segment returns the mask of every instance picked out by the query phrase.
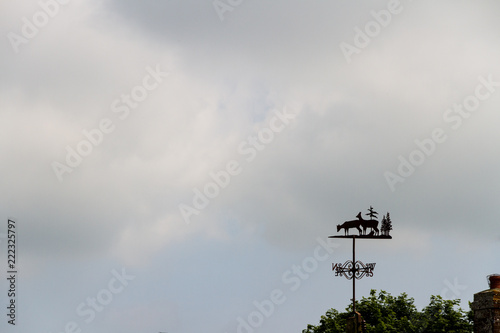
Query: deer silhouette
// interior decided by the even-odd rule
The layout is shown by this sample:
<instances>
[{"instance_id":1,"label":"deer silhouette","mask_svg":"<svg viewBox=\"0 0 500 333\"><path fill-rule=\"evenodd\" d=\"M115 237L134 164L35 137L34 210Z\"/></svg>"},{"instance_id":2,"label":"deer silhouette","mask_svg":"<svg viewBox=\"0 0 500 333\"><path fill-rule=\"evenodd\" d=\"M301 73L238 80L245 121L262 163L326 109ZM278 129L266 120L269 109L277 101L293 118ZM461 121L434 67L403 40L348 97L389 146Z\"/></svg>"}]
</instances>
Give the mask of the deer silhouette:
<instances>
[{"instance_id":1,"label":"deer silhouette","mask_svg":"<svg viewBox=\"0 0 500 333\"><path fill-rule=\"evenodd\" d=\"M363 228L363 234L366 234L366 230L367 228L371 228L374 233L374 235L378 235L379 234L379 230L377 227L379 222L376 220L370 219L372 220L364 220L362 217L362 215L360 211L357 216L358 220ZM370 235L373 235L371 232Z\"/></svg>"},{"instance_id":2,"label":"deer silhouette","mask_svg":"<svg viewBox=\"0 0 500 333\"><path fill-rule=\"evenodd\" d=\"M358 229L360 236L362 233L362 231L360 227L361 223L361 221L359 220L353 220L349 221L345 221L342 225L337 225L337 232L341 231L340 230L340 229L344 229L345 235L349 235L348 229L353 228L354 228Z\"/></svg>"}]
</instances>

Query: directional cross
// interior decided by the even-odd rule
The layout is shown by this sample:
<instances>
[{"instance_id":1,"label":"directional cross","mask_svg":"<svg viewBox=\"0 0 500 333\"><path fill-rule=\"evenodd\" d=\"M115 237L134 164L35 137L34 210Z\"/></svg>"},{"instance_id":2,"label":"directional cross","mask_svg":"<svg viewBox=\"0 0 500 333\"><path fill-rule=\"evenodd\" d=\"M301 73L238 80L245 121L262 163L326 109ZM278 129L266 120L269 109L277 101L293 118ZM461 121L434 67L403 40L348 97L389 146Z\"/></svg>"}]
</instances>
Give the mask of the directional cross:
<instances>
[{"instance_id":1,"label":"directional cross","mask_svg":"<svg viewBox=\"0 0 500 333\"><path fill-rule=\"evenodd\" d=\"M343 264L339 263L335 264L332 264L332 270L335 271L335 276L343 276L350 280L354 278L359 280L365 276L369 277L373 277L373 270L375 266L375 263L367 263L366 265L360 261L355 261L353 265L353 260L348 260Z\"/></svg>"},{"instance_id":2,"label":"directional cross","mask_svg":"<svg viewBox=\"0 0 500 333\"><path fill-rule=\"evenodd\" d=\"M332 264L332 271L334 271L336 276L343 276L349 280L353 280L353 312L355 315L355 281L360 279L364 277L364 276L371 277L373 276L373 271L375 267L375 263L369 263L365 264L361 261L357 261L355 255L355 242L356 238L366 238L368 237L358 236L353 235L351 236L329 236L329 238L352 238L352 250L353 256L352 260L348 260L343 264L340 263ZM369 238L375 239L379 238L379 237L375 238L373 236ZM381 237L380 237L380 239L385 239Z\"/></svg>"}]
</instances>

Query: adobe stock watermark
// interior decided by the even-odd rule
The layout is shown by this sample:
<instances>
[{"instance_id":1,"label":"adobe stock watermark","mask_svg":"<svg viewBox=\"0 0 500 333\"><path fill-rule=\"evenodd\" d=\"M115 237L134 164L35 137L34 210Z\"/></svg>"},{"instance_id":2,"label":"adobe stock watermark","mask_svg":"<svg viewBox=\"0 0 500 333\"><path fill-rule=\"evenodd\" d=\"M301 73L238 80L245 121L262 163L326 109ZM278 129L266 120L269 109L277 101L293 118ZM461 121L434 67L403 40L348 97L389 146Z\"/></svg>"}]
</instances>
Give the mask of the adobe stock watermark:
<instances>
[{"instance_id":1,"label":"adobe stock watermark","mask_svg":"<svg viewBox=\"0 0 500 333\"><path fill-rule=\"evenodd\" d=\"M402 183L415 172L418 167L422 165L425 161L437 151L438 145L444 143L448 138L445 129L438 127L431 132L430 136L421 140L417 139L413 141L417 147L409 153L407 158L399 154L398 158L399 164L396 168L396 172L386 171L384 177L391 191L394 192L398 183ZM480 107L482 101L489 99L496 91L496 87L500 87L500 82L494 81L491 73L486 78L482 76L478 77L479 84L475 88L473 94L469 95L463 99L462 103L453 105L453 107L445 110L442 117L445 123L449 125L452 130L457 130L463 125L463 120L471 117L472 113Z\"/></svg>"},{"instance_id":2,"label":"adobe stock watermark","mask_svg":"<svg viewBox=\"0 0 500 333\"><path fill-rule=\"evenodd\" d=\"M123 292L131 280L132 281L137 277L127 274L123 267L120 272L114 269L111 271L112 277L108 282L105 288L102 289L97 292L94 297L87 297L85 301L81 302L77 307L75 311L78 316L84 323L89 324L97 318L97 313L103 312L108 305L112 302L115 296ZM57 333L80 333L84 331L81 329L82 324L76 321L69 321L64 326L63 330Z\"/></svg>"},{"instance_id":3,"label":"adobe stock watermark","mask_svg":"<svg viewBox=\"0 0 500 333\"><path fill-rule=\"evenodd\" d=\"M82 163L83 159L91 154L94 148L98 146L103 142L105 134L109 134L113 132L116 127L112 119L105 117L99 121L97 126L89 130L83 128L82 133L84 138L73 147L67 145L65 162L52 161L51 166L59 182L63 182L63 175L70 173ZM113 113L116 113L118 118L122 121L129 117L131 110L139 107L140 103L144 101L149 95L149 93L158 88L163 81L170 73L164 72L160 69L160 65L156 65L154 69L148 65L145 70L147 74L143 78L141 84L134 86L131 90L129 94L123 94L111 103L110 108Z\"/></svg>"},{"instance_id":4,"label":"adobe stock watermark","mask_svg":"<svg viewBox=\"0 0 500 333\"><path fill-rule=\"evenodd\" d=\"M214 0L212 3L215 10L221 22L225 20L224 16L226 12L231 12L236 8L241 5L244 1L245 0Z\"/></svg>"},{"instance_id":5,"label":"adobe stock watermark","mask_svg":"<svg viewBox=\"0 0 500 333\"><path fill-rule=\"evenodd\" d=\"M180 203L178 207L181 215L184 221L189 224L193 215L197 215L209 205L211 201L221 193L221 190L227 188L231 181L232 177L236 176L242 173L243 169L242 164L238 160L232 159L225 164L225 168L216 172L210 172L209 177L213 180L208 182L200 188L196 187L193 190L193 196L191 204ZM298 113L289 113L286 107L282 111L276 110L270 120L267 127L263 127L254 135L250 135L237 146L237 153L248 163L254 161L259 152L263 150L274 141L276 135L282 132L297 117Z\"/></svg>"},{"instance_id":6,"label":"adobe stock watermark","mask_svg":"<svg viewBox=\"0 0 500 333\"><path fill-rule=\"evenodd\" d=\"M342 41L339 46L348 64L352 63L352 57L354 54L358 54L369 45L374 38L378 37L383 29L389 26L392 21L394 15L400 14L403 10L403 6L399 0L389 0L387 4L387 9L382 9L378 11L372 10L369 12L373 18L364 25L364 30L355 25L354 29L355 35L354 35L352 44Z\"/></svg>"},{"instance_id":7,"label":"adobe stock watermark","mask_svg":"<svg viewBox=\"0 0 500 333\"><path fill-rule=\"evenodd\" d=\"M456 299L462 294L462 292L468 289L468 286L458 284L458 278L455 277L453 284L447 279L443 280L443 282L446 287L441 290L440 297L445 300L449 300ZM423 324L419 327L417 332L422 333L427 332L427 328L429 325L435 318L433 318L432 314L428 312L424 312L423 314L425 317ZM449 292L451 292L451 298L450 296Z\"/></svg>"},{"instance_id":8,"label":"adobe stock watermark","mask_svg":"<svg viewBox=\"0 0 500 333\"><path fill-rule=\"evenodd\" d=\"M443 299L459 298L463 291L467 290L469 286L463 285L458 284L458 279L459 278L455 277L453 283L453 284L447 279L446 278L443 282L446 287L442 289L440 294ZM450 292L452 293L451 298L448 297Z\"/></svg>"},{"instance_id":9,"label":"adobe stock watermark","mask_svg":"<svg viewBox=\"0 0 500 333\"><path fill-rule=\"evenodd\" d=\"M255 309L247 315L236 317L237 324L236 333L253 333L264 324L265 320L271 317L275 312L277 306L284 304L288 299L287 295L298 290L304 282L310 278L318 269L321 263L328 259L340 245L331 239L325 240L319 237L317 239L318 244L315 248L312 255L304 258L300 264L295 264L281 274L281 281L284 287L274 289L269 293L269 297L260 301L255 300L252 304Z\"/></svg>"},{"instance_id":10,"label":"adobe stock watermark","mask_svg":"<svg viewBox=\"0 0 500 333\"><path fill-rule=\"evenodd\" d=\"M69 3L71 0L39 0L38 4L40 8L29 18L25 16L21 18L21 26L19 30L20 34L13 32L8 32L6 36L16 54L20 52L19 47L23 44L28 44L30 40L36 37L41 29L43 29L60 11L60 7Z\"/></svg>"}]
</instances>

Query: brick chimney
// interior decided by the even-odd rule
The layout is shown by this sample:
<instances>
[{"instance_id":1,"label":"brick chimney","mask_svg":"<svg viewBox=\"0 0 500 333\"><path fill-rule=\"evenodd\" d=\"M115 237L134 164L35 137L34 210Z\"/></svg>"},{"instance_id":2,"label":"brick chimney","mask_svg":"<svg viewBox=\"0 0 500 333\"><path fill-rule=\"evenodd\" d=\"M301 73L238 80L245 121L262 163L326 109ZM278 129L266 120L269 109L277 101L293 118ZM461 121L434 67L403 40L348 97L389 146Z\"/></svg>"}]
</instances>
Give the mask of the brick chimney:
<instances>
[{"instance_id":1,"label":"brick chimney","mask_svg":"<svg viewBox=\"0 0 500 333\"><path fill-rule=\"evenodd\" d=\"M474 333L500 333L500 274L493 274L488 277L490 289L474 294L474 301L472 304L472 308L474 312Z\"/></svg>"}]
</instances>

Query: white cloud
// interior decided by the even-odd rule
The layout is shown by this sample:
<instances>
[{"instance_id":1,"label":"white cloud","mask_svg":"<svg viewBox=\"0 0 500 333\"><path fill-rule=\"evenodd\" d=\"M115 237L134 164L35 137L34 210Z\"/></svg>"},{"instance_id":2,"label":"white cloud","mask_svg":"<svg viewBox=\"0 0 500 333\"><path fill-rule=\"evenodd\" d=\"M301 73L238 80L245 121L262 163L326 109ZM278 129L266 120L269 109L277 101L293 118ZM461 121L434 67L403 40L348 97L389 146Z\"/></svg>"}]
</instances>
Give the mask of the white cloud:
<instances>
[{"instance_id":1,"label":"white cloud","mask_svg":"<svg viewBox=\"0 0 500 333\"><path fill-rule=\"evenodd\" d=\"M76 1L64 8L37 36L16 55L5 38L1 47L2 61L0 143L2 182L2 213L16 216L24 223L22 248L25 262L63 261L117 261L141 270L146 277L159 257L180 244L187 247L199 238L230 250L240 239L251 247L262 242L276 253L309 250L310 239L335 233L335 225L372 206L381 213L392 212L395 238L380 247L387 258L396 250L433 265L433 233L446 234L453 245L467 236L473 245L491 236L495 226L497 154L498 95L487 100L456 132L449 129L442 119L443 112L474 92L478 76L491 74L500 82L496 45L490 32L499 30L492 1L483 7L469 1L453 7L449 1L436 7L427 3L405 3L405 11L348 65L339 48L339 42L353 37L353 27L370 19L370 10L386 7L385 0L368 5L318 2L246 2L221 23L210 1L201 5L193 1L174 2ZM435 127L443 127L450 137L392 194L385 181L383 172L397 168L398 159L415 149L414 139L424 139ZM209 172L220 170L233 158L241 162L243 171L188 225L183 222L178 205L192 200L194 188L210 182ZM110 118L116 127L60 184L50 163L65 160L66 146L75 147L84 137L81 130L95 128L103 118ZM248 164L238 151L239 144L268 124L275 110L288 107L301 114ZM158 65L170 75L123 121L111 109L111 104L143 81L147 67ZM19 27L21 17L37 10L37 2L3 5L8 9L1 12L3 33ZM190 254L179 252L178 265L189 265ZM242 262L234 268L252 277L252 270ZM189 284L179 282L179 290L189 290ZM263 292L256 281L251 292ZM109 320L121 320L115 311Z\"/></svg>"}]
</instances>

